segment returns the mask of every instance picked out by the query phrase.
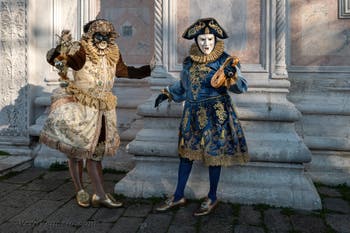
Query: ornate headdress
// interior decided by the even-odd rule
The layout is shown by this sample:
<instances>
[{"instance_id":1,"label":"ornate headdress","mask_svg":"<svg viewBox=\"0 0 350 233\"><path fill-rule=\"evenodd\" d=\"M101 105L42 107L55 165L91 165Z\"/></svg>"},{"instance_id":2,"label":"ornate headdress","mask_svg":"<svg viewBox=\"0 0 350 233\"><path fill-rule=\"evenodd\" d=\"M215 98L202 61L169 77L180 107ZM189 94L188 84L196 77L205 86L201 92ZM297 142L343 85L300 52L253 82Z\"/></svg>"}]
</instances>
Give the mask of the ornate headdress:
<instances>
[{"instance_id":1,"label":"ornate headdress","mask_svg":"<svg viewBox=\"0 0 350 233\"><path fill-rule=\"evenodd\" d=\"M103 34L109 34L111 43L112 42L119 36L114 27L112 23L106 20L102 19L99 19L92 21L85 25L84 28L84 32L83 37L86 39L91 39L95 33L99 32Z\"/></svg>"},{"instance_id":2,"label":"ornate headdress","mask_svg":"<svg viewBox=\"0 0 350 233\"><path fill-rule=\"evenodd\" d=\"M214 18L204 18L196 21L196 22L186 29L182 36L184 38L189 40L197 37L198 35L203 34L214 34L217 38L224 39L228 38L228 36L224 29L222 28Z\"/></svg>"},{"instance_id":3,"label":"ornate headdress","mask_svg":"<svg viewBox=\"0 0 350 233\"><path fill-rule=\"evenodd\" d=\"M91 59L93 63L97 63L100 59L100 56L106 55L108 63L111 65L113 64L117 64L120 55L118 47L114 40L120 35L116 32L112 23L103 19L99 19L88 22L84 27L84 33L82 36L81 44L82 44L88 57ZM109 46L105 49L100 49L93 44L93 38L94 34L98 32L102 34L109 34Z\"/></svg>"}]
</instances>

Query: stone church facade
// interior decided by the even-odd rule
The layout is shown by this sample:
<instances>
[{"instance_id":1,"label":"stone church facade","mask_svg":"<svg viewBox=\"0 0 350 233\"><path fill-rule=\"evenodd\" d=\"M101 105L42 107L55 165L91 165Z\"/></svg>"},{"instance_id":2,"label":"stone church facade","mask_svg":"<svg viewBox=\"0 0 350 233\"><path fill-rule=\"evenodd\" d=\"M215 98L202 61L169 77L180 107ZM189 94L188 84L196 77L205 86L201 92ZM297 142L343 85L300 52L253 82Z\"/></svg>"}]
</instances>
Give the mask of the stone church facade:
<instances>
[{"instance_id":1,"label":"stone church facade","mask_svg":"<svg viewBox=\"0 0 350 233\"><path fill-rule=\"evenodd\" d=\"M220 0L203 2L198 0L136 0L130 1L114 0L0 0L0 94L0 150L9 152L12 158L26 158L37 166L47 167L50 163L66 160L63 155L36 142L46 116L52 90L58 87L57 74L45 61L46 50L56 45L56 35L63 29L70 29L74 38L79 40L84 23L97 17L111 20L121 36L116 40L128 65L147 64L154 54L156 61L156 68L150 77L144 80L116 79L114 92L118 95L118 125L124 144L114 159L105 162L104 166L130 171L123 180L115 185L115 192L135 197L159 196L171 192L174 185L178 161L177 156L177 131L182 105L178 104L164 104L158 109L153 108L154 97L161 89L178 78L182 60L186 55L190 44L180 38L184 29L198 18L214 16L227 31L230 37L225 43L227 52L240 57L244 74L247 78L250 86L248 94L232 97L244 127L252 160L248 165L224 169L218 195L224 200L245 203L261 203L307 209L317 209L322 205L311 180L328 184L350 183L350 75L350 5L348 0L311 0L306 2L301 0ZM195 165L186 195L197 198L205 195L207 173L200 163ZM133 160L127 160L133 155Z\"/></svg>"}]
</instances>

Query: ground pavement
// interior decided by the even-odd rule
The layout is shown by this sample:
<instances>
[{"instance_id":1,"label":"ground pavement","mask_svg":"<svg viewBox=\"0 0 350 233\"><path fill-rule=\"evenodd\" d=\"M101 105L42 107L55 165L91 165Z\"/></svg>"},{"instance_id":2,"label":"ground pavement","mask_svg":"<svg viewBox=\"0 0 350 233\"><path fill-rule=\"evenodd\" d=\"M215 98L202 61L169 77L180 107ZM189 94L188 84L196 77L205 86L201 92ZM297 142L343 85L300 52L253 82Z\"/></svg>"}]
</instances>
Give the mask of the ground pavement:
<instances>
[{"instance_id":1,"label":"ground pavement","mask_svg":"<svg viewBox=\"0 0 350 233\"><path fill-rule=\"evenodd\" d=\"M119 196L125 203L124 207L118 209L96 208L80 208L75 203L73 186L68 171L59 167L53 167L49 170L34 168L30 168L21 172L12 172L0 178L0 233L17 232L62 232L66 233L75 232L112 232L131 233L135 232L142 233L161 233L165 232L172 233L194 232L203 233L207 232L216 233L232 232L237 233L258 233L271 232L282 233L313 232L317 233L328 232L339 232L343 233L350 232L350 187L344 186L330 187L319 184L315 184L322 199L323 209L318 211L304 211L287 208L277 208L264 205L247 205L220 203L217 209L210 216L198 217L193 217L192 213L201 203L197 200L190 200L187 207L165 213L155 213L155 208L163 199L156 198L148 199L133 199ZM122 178L125 174L107 170L104 174L106 190L111 193L116 182ZM90 184L85 177L87 189L91 192Z\"/></svg>"}]
</instances>

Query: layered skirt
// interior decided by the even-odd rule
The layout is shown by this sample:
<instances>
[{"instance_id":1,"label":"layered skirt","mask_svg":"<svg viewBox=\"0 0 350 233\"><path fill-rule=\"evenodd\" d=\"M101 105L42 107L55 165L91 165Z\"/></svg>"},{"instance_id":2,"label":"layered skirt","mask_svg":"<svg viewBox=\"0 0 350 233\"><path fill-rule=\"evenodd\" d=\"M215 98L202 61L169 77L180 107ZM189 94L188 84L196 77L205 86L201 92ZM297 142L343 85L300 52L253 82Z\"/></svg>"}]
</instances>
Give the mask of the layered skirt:
<instances>
[{"instance_id":1,"label":"layered skirt","mask_svg":"<svg viewBox=\"0 0 350 233\"><path fill-rule=\"evenodd\" d=\"M53 94L52 102L50 112L48 117L41 132L40 141L50 147L58 150L64 153L69 157L74 158L81 159L85 158L99 160L104 156L107 155L111 156L115 154L119 146L120 140L116 123L116 109L106 110L100 110L95 107L86 105L81 103L72 95L66 93L65 89L59 88Z\"/></svg>"},{"instance_id":2,"label":"layered skirt","mask_svg":"<svg viewBox=\"0 0 350 233\"><path fill-rule=\"evenodd\" d=\"M247 146L243 131L235 110L232 103L229 95L223 95L198 101L185 101L184 109L179 131L179 141L178 148L179 156L185 158L192 160L202 160L206 166L226 166L248 162L249 159Z\"/></svg>"}]
</instances>

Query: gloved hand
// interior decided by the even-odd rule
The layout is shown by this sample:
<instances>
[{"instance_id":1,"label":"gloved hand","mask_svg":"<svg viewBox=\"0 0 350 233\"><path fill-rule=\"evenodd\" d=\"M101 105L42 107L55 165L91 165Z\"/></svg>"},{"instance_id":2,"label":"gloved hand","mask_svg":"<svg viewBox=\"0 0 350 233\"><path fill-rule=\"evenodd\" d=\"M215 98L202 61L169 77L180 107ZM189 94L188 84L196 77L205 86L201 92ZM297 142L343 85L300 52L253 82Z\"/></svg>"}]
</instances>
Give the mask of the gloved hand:
<instances>
[{"instance_id":1,"label":"gloved hand","mask_svg":"<svg viewBox=\"0 0 350 233\"><path fill-rule=\"evenodd\" d=\"M233 78L236 72L236 70L235 66L232 66L232 61L230 61L224 68L224 73L227 79Z\"/></svg>"},{"instance_id":2,"label":"gloved hand","mask_svg":"<svg viewBox=\"0 0 350 233\"><path fill-rule=\"evenodd\" d=\"M160 93L162 94L159 94L155 101L155 105L154 106L155 108L159 106L160 103L168 99L169 98L166 94Z\"/></svg>"}]
</instances>

